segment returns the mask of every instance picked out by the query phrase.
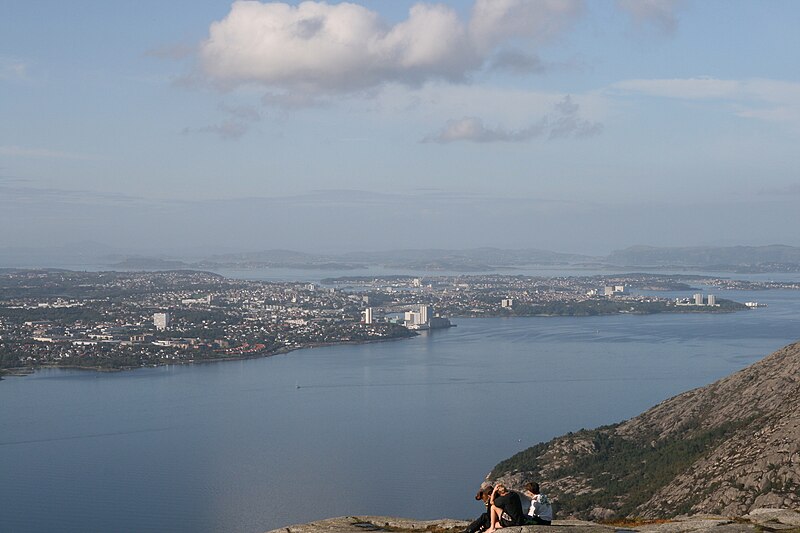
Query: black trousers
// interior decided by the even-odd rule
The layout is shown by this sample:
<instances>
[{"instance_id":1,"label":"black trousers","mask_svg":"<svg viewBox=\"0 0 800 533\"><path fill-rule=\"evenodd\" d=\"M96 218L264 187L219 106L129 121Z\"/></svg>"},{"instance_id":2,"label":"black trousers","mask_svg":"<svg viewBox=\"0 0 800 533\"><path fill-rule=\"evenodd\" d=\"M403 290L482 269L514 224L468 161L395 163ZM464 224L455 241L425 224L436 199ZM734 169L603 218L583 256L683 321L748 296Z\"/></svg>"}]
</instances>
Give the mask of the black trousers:
<instances>
[{"instance_id":1,"label":"black trousers","mask_svg":"<svg viewBox=\"0 0 800 533\"><path fill-rule=\"evenodd\" d=\"M526 524L529 525L551 525L551 521L545 520L538 516L530 516L526 517Z\"/></svg>"},{"instance_id":2,"label":"black trousers","mask_svg":"<svg viewBox=\"0 0 800 533\"><path fill-rule=\"evenodd\" d=\"M478 532L489 528L491 524L489 514L488 512L484 512L475 520L469 525L465 531L465 533L478 533Z\"/></svg>"}]
</instances>

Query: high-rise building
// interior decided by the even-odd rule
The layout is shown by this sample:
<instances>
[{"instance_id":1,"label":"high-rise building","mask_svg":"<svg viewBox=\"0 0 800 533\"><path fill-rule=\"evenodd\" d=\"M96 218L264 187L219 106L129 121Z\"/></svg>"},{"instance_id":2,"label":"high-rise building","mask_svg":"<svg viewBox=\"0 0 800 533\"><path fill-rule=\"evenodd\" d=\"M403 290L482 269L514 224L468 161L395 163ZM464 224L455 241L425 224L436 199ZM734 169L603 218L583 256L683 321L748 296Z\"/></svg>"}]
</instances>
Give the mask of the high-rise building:
<instances>
[{"instance_id":1,"label":"high-rise building","mask_svg":"<svg viewBox=\"0 0 800 533\"><path fill-rule=\"evenodd\" d=\"M419 324L428 324L430 318L433 314L432 306L424 305L419 305Z\"/></svg>"},{"instance_id":2,"label":"high-rise building","mask_svg":"<svg viewBox=\"0 0 800 533\"><path fill-rule=\"evenodd\" d=\"M707 305L710 306L715 306L716 304L716 299L715 295L711 294L709 294L707 298Z\"/></svg>"},{"instance_id":3,"label":"high-rise building","mask_svg":"<svg viewBox=\"0 0 800 533\"><path fill-rule=\"evenodd\" d=\"M153 321L156 329L161 331L165 330L169 327L170 323L170 314L167 312L161 312L159 313L154 313L153 317Z\"/></svg>"},{"instance_id":4,"label":"high-rise building","mask_svg":"<svg viewBox=\"0 0 800 533\"><path fill-rule=\"evenodd\" d=\"M373 308L369 307L365 309L363 313L364 317L364 323L367 324L372 324L373 322Z\"/></svg>"},{"instance_id":5,"label":"high-rise building","mask_svg":"<svg viewBox=\"0 0 800 533\"><path fill-rule=\"evenodd\" d=\"M703 305L703 297L702 293L697 293L695 294L694 295L694 304L697 305Z\"/></svg>"}]
</instances>

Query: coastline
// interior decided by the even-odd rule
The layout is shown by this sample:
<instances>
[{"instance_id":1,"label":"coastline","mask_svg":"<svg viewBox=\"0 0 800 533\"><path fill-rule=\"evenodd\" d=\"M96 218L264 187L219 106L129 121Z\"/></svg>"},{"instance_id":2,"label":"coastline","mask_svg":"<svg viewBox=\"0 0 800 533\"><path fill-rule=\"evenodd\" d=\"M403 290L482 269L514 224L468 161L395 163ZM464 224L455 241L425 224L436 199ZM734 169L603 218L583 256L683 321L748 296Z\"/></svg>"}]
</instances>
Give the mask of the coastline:
<instances>
[{"instance_id":1,"label":"coastline","mask_svg":"<svg viewBox=\"0 0 800 533\"><path fill-rule=\"evenodd\" d=\"M294 347L285 347L273 352L261 352L245 355L241 355L230 357L218 357L195 360L180 360L140 366L106 367L99 366L73 365L45 364L34 366L0 369L0 381L5 377L24 377L32 374L41 369L63 369L109 373L131 371L146 368L152 368L175 365L207 364L258 359L287 354L299 350L345 345L359 345L410 339L420 334L410 330L411 335L365 340L355 340L335 342L311 343Z\"/></svg>"},{"instance_id":2,"label":"coastline","mask_svg":"<svg viewBox=\"0 0 800 533\"><path fill-rule=\"evenodd\" d=\"M415 337L420 334L415 330L409 330L409 335L397 336L385 338L353 340L337 342L326 342L310 343L293 347L284 347L272 352L259 352L228 357L213 357L201 359L179 360L136 366L129 366L111 367L69 364L65 365L51 363L32 366L8 368L0 369L0 381L9 377L24 377L44 368L66 369L110 373L174 365L200 364L250 360L282 355L298 350L343 345L354 345L402 340ZM470 319L491 318L555 318L560 317L583 318L596 316L633 315L675 314L725 314L738 312L743 309L731 308L723 309L673 309L666 311L650 312L642 310L628 311L604 312L593 314L544 313L516 315L501 315L497 314L489 315L453 315L453 318L466 318ZM452 324L447 330L458 325Z\"/></svg>"}]
</instances>

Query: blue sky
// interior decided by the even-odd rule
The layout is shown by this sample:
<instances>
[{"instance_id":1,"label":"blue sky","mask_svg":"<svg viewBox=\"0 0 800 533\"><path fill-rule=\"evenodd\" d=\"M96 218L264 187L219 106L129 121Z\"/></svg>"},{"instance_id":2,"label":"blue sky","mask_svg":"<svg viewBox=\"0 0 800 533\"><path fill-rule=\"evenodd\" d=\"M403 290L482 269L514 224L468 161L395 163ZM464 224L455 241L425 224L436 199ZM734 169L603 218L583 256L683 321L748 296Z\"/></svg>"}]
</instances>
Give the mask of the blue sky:
<instances>
[{"instance_id":1,"label":"blue sky","mask_svg":"<svg viewBox=\"0 0 800 533\"><path fill-rule=\"evenodd\" d=\"M800 243L800 179L797 149L800 127L800 3L792 1L526 0L309 2L6 2L0 11L0 246L48 246L89 240L139 251L288 248L309 251L491 246L599 253L634 244L680 245Z\"/></svg>"}]
</instances>

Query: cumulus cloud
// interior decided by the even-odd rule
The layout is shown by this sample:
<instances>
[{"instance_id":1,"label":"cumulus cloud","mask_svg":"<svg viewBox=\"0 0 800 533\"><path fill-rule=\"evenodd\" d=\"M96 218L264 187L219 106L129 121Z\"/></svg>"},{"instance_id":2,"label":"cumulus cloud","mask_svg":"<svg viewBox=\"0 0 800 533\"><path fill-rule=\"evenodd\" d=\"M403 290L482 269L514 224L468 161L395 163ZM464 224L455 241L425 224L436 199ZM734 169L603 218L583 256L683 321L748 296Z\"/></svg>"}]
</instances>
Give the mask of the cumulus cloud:
<instances>
[{"instance_id":1,"label":"cumulus cloud","mask_svg":"<svg viewBox=\"0 0 800 533\"><path fill-rule=\"evenodd\" d=\"M517 40L543 41L561 32L580 12L583 0L475 0L470 21L462 21L455 10L443 4L416 4L410 9L408 19L390 26L374 11L353 3L328 4L323 2L306 1L294 6L280 2L263 3L241 0L234 2L227 16L211 25L208 38L199 47L200 66L205 78L225 89L253 83L268 88L271 93L279 96L289 93L312 95L358 91L391 81L414 86L433 79L463 81L471 73L481 68L503 44Z\"/></svg>"},{"instance_id":2,"label":"cumulus cloud","mask_svg":"<svg viewBox=\"0 0 800 533\"><path fill-rule=\"evenodd\" d=\"M617 6L622 10L628 13L636 24L641 26L646 25L652 25L666 33L672 33L676 30L678 23L675 12L682 2L679 0L617 0Z\"/></svg>"},{"instance_id":3,"label":"cumulus cloud","mask_svg":"<svg viewBox=\"0 0 800 533\"><path fill-rule=\"evenodd\" d=\"M425 142L449 143L459 141L469 141L481 143L498 142L521 142L539 136L543 130L543 121L523 129L517 130L507 130L499 127L495 128L487 127L481 119L474 117L466 117L461 119L448 121L443 130L433 137L426 138Z\"/></svg>"},{"instance_id":4,"label":"cumulus cloud","mask_svg":"<svg viewBox=\"0 0 800 533\"><path fill-rule=\"evenodd\" d=\"M541 137L551 140L570 137L577 138L587 137L599 134L602 130L602 123L585 120L579 116L579 106L572 101L571 97L567 95L553 106L553 111L526 127L514 130L501 127L489 127L481 119L474 117L468 117L449 121L438 134L425 138L422 142L432 142L445 144L460 141L467 141L480 143L503 142L522 142Z\"/></svg>"},{"instance_id":5,"label":"cumulus cloud","mask_svg":"<svg viewBox=\"0 0 800 533\"><path fill-rule=\"evenodd\" d=\"M469 27L471 39L476 48L485 54L491 52L495 47L515 38L531 39L540 42L548 40L561 33L582 11L583 3L579 0L475 0Z\"/></svg>"}]
</instances>

